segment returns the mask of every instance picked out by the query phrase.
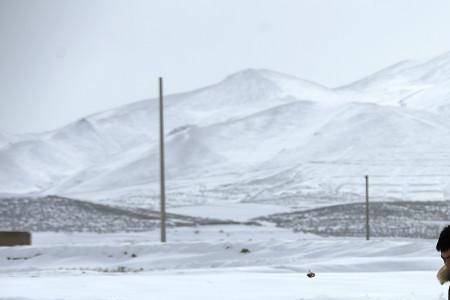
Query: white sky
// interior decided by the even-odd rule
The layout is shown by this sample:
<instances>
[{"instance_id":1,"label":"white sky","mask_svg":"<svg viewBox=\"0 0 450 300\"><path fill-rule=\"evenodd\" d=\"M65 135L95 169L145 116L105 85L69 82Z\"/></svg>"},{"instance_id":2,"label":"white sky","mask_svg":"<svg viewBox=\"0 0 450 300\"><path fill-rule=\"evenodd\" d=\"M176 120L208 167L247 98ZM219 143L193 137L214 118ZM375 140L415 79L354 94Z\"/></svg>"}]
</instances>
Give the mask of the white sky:
<instances>
[{"instance_id":1,"label":"white sky","mask_svg":"<svg viewBox=\"0 0 450 300\"><path fill-rule=\"evenodd\" d=\"M86 115L143 99L157 97L157 77L164 76L166 93L187 91L215 83L232 73L248 68L265 68L290 74L332 87L352 82L400 60L431 57L450 50L450 1L446 0L193 0L125 0L121 1L73 0L0 0L0 131L12 133L33 132L54 129Z\"/></svg>"}]
</instances>

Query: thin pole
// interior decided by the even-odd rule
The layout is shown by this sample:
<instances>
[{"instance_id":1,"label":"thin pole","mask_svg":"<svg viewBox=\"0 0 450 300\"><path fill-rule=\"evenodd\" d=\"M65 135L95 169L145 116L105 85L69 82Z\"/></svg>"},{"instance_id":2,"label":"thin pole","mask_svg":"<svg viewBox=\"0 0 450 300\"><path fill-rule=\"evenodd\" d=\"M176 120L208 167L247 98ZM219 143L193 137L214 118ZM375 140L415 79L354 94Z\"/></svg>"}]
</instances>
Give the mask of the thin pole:
<instances>
[{"instance_id":1,"label":"thin pole","mask_svg":"<svg viewBox=\"0 0 450 300\"><path fill-rule=\"evenodd\" d=\"M164 123L163 100L163 78L159 77L159 96L160 102L159 100L160 126L160 218L161 238L161 242L166 242L166 223L165 200L165 173L164 140Z\"/></svg>"},{"instance_id":2,"label":"thin pole","mask_svg":"<svg viewBox=\"0 0 450 300\"><path fill-rule=\"evenodd\" d=\"M369 218L369 188L368 179L368 175L366 175L365 178L366 194L365 192L366 198L366 235L366 240L368 240L370 239L370 235Z\"/></svg>"}]
</instances>

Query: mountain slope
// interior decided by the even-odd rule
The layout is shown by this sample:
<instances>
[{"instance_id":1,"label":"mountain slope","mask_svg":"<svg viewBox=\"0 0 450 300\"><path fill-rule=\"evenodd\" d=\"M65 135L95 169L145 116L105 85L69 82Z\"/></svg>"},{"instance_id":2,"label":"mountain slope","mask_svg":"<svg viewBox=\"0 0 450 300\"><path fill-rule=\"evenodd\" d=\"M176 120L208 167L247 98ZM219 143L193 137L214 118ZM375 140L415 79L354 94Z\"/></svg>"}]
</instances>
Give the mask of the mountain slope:
<instances>
[{"instance_id":1,"label":"mountain slope","mask_svg":"<svg viewBox=\"0 0 450 300\"><path fill-rule=\"evenodd\" d=\"M68 181L85 182L80 174L93 173L87 170L96 169L95 176L100 175L98 169L107 168L108 164L121 164L116 157L127 157L124 162L129 161L140 166L139 161L155 160L158 155L157 147L158 135L158 102L154 100L147 100L90 116L57 130L25 139L0 149L0 160L4 168L0 173L1 193L5 194L36 193L55 190L61 183L66 187ZM212 124L251 114L286 103L298 101L294 96L313 97L328 95L331 99L334 93L317 85L288 76L264 70L248 70L232 75L216 85L188 93L166 97L166 128L170 136L192 126ZM175 145L175 152L182 152L189 148L192 155L201 155L207 150L198 139L185 137L185 144ZM151 153L149 158L134 158L132 153L136 153L138 148ZM184 154L176 153L168 164L175 159L182 163ZM113 173L135 169L131 166L120 167ZM211 153L211 157L204 162L221 159L219 155ZM129 185L130 180L121 183ZM172 148L168 146L169 156ZM289 86L285 91L282 86Z\"/></svg>"},{"instance_id":2,"label":"mountain slope","mask_svg":"<svg viewBox=\"0 0 450 300\"><path fill-rule=\"evenodd\" d=\"M450 51L432 59L417 61L405 61L377 72L374 74L350 84L334 90L351 101L360 102L369 102L407 107L414 109L425 110L436 112L448 111L448 105L450 98L450 89L448 84L450 79Z\"/></svg>"},{"instance_id":3,"label":"mountain slope","mask_svg":"<svg viewBox=\"0 0 450 300\"><path fill-rule=\"evenodd\" d=\"M449 121L445 117L438 118L433 114L380 105L351 103L340 106L324 108L316 104L297 102L252 115L245 118L209 126L190 128L178 133L167 141L167 172L169 197L173 205L213 201L237 201L274 203L304 207L319 205L317 198L327 194L325 203L331 199L340 202L353 201L363 194L363 176L369 174L373 177L372 183L377 184L376 197L380 199L393 199L442 200L449 196L450 190L443 179L450 175L450 154L442 150L450 147ZM79 185L63 186L51 193L66 193L80 197L96 199L95 193L113 188L109 195L115 194L119 202L125 199L135 198L134 205L150 202L156 207L159 181L158 150L156 146L152 151L142 151L139 155L125 154L123 163L94 167L95 171L104 170L91 176L83 175ZM408 179L413 189L405 186L405 179L398 183L398 179L410 175L417 177ZM144 203L137 195L147 195Z\"/></svg>"},{"instance_id":4,"label":"mountain slope","mask_svg":"<svg viewBox=\"0 0 450 300\"><path fill-rule=\"evenodd\" d=\"M165 96L167 190L170 206L225 202L243 202L272 203L304 208L357 200L364 192L363 175L370 174L374 199L443 200L450 198L450 186L446 183L450 176L450 124L444 109L449 105L447 83L450 79L450 54L423 62L403 62L348 86L333 90L291 76L265 70L247 70L231 75L217 84L193 92ZM13 141L0 148L0 194L55 194L122 206L157 206L159 186L158 102L154 98L89 116L58 130Z\"/></svg>"}]
</instances>

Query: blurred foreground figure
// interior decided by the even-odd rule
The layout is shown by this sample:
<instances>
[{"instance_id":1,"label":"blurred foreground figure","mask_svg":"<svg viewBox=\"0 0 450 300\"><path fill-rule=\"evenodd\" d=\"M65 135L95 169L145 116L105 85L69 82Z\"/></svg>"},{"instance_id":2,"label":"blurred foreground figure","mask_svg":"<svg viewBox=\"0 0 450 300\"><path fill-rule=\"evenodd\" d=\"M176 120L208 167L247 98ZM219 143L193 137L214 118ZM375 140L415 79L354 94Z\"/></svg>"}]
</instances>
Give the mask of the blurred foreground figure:
<instances>
[{"instance_id":1,"label":"blurred foreground figure","mask_svg":"<svg viewBox=\"0 0 450 300\"><path fill-rule=\"evenodd\" d=\"M450 225L447 225L441 232L436 246L436 250L441 252L441 257L445 265L438 271L437 277L440 283L443 284L446 282L450 281ZM448 299L450 300L450 288L449 286Z\"/></svg>"}]
</instances>

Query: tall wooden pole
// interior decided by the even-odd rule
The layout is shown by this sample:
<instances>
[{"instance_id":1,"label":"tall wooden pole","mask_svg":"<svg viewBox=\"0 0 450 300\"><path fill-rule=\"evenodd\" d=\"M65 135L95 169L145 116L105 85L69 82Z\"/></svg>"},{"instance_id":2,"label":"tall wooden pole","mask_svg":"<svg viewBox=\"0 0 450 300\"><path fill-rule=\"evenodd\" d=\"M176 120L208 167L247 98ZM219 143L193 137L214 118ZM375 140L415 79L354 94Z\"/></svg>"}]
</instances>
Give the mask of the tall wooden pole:
<instances>
[{"instance_id":1,"label":"tall wooden pole","mask_svg":"<svg viewBox=\"0 0 450 300\"><path fill-rule=\"evenodd\" d=\"M159 99L160 127L160 220L161 238L161 242L166 242L166 222L165 201L165 172L164 139L164 113L163 108L164 110L163 101L163 78L159 77Z\"/></svg>"},{"instance_id":2,"label":"tall wooden pole","mask_svg":"<svg viewBox=\"0 0 450 300\"><path fill-rule=\"evenodd\" d=\"M369 218L369 190L368 179L368 175L365 176L365 180L366 194L365 192L366 200L366 213L365 211L366 217L366 240L368 240L370 239L370 235Z\"/></svg>"}]
</instances>

